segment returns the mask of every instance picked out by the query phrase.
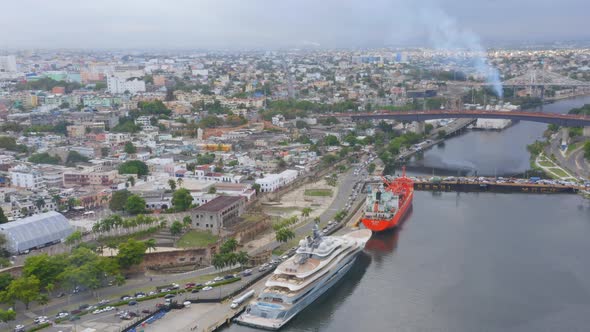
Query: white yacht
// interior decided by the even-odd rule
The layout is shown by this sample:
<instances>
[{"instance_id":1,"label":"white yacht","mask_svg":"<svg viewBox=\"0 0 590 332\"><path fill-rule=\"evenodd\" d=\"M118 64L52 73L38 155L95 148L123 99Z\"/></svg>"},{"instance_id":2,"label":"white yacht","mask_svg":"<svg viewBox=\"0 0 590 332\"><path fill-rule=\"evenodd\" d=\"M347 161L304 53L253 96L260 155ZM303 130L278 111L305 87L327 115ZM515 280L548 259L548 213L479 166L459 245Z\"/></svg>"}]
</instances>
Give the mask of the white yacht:
<instances>
[{"instance_id":1,"label":"white yacht","mask_svg":"<svg viewBox=\"0 0 590 332\"><path fill-rule=\"evenodd\" d=\"M266 282L265 287L256 300L252 301L241 315L235 319L237 323L254 327L271 330L278 330L298 313L341 279L352 266L357 256L361 252L372 233L367 229L357 230L342 236L322 236L316 224L312 235L301 241L295 255L278 266Z\"/></svg>"}]
</instances>

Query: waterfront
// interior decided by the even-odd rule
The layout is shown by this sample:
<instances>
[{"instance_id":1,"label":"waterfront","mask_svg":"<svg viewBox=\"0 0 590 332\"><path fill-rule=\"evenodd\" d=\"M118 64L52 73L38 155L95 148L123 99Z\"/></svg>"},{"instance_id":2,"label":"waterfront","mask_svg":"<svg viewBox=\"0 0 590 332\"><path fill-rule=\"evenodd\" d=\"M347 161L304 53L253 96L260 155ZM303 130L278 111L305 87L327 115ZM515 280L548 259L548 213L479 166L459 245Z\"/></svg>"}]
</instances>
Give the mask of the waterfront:
<instances>
[{"instance_id":1,"label":"waterfront","mask_svg":"<svg viewBox=\"0 0 590 332\"><path fill-rule=\"evenodd\" d=\"M546 124L521 121L502 131L469 131L462 135L448 139L442 146L435 147L424 152L422 158L416 158L409 163L410 169L419 173L444 175L457 175L457 173L472 175L477 171L477 175L488 176L512 176L521 175L530 168L529 155L525 147L541 137L547 126ZM529 110L553 113L567 113L570 109L590 103L590 96L576 98L558 101L554 103L545 105Z\"/></svg>"},{"instance_id":2,"label":"waterfront","mask_svg":"<svg viewBox=\"0 0 590 332\"><path fill-rule=\"evenodd\" d=\"M415 192L413 211L399 231L376 236L368 243L367 254L361 257L346 279L310 306L285 327L284 331L532 331L583 331L590 322L590 267L585 256L590 249L590 202L577 195L545 195L474 193L443 193ZM502 132L474 131L448 140L443 148L437 147L424 153L423 159L413 163L413 174L450 174L468 171L482 175L512 175L522 173L530 167L526 145L541 137L547 125L521 122ZM570 109L590 102L590 96L544 105L543 111L565 113ZM248 327L233 325L224 332L251 331Z\"/></svg>"}]
</instances>

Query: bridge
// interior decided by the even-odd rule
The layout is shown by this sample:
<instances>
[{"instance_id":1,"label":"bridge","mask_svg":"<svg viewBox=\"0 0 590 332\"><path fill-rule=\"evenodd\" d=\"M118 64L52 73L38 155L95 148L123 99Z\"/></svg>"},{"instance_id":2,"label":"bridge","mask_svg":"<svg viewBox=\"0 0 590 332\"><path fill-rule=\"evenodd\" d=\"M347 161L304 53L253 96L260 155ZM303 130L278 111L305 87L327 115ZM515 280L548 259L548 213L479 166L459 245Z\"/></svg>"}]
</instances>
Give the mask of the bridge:
<instances>
[{"instance_id":1,"label":"bridge","mask_svg":"<svg viewBox=\"0 0 590 332\"><path fill-rule=\"evenodd\" d=\"M474 110L441 110L419 111L416 110L412 111L380 111L365 113L340 113L326 114L322 116L348 117L353 120L394 119L399 121L418 122L435 119L458 118L475 118L498 119L505 119L537 122L557 125L567 127L590 127L590 116L563 114L534 112L512 111L496 111Z\"/></svg>"}]
</instances>

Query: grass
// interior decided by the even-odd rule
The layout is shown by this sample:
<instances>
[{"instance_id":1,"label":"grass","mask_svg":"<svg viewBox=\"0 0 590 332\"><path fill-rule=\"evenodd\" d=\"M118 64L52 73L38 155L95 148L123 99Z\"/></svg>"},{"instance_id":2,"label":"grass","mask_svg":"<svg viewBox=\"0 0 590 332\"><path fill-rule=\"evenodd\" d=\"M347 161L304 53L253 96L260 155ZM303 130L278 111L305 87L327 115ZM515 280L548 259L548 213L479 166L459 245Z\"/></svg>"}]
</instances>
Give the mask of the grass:
<instances>
[{"instance_id":1,"label":"grass","mask_svg":"<svg viewBox=\"0 0 590 332\"><path fill-rule=\"evenodd\" d=\"M264 209L267 214L274 215L287 215L300 211L300 208L296 207L287 207L269 206L265 206Z\"/></svg>"},{"instance_id":2,"label":"grass","mask_svg":"<svg viewBox=\"0 0 590 332\"><path fill-rule=\"evenodd\" d=\"M333 190L331 189L306 189L303 195L310 196L329 197L331 197L333 194Z\"/></svg>"},{"instance_id":3,"label":"grass","mask_svg":"<svg viewBox=\"0 0 590 332\"><path fill-rule=\"evenodd\" d=\"M246 214L242 215L242 217L245 221L250 222L257 222L264 219L265 217L265 215L261 214Z\"/></svg>"},{"instance_id":4,"label":"grass","mask_svg":"<svg viewBox=\"0 0 590 332\"><path fill-rule=\"evenodd\" d=\"M217 242L218 237L209 232L205 231L191 230L183 235L178 241L177 244L178 246L183 248L198 247L204 247Z\"/></svg>"},{"instance_id":5,"label":"grass","mask_svg":"<svg viewBox=\"0 0 590 332\"><path fill-rule=\"evenodd\" d=\"M569 177L569 176L566 172L559 168L550 168L549 170L556 175L560 177Z\"/></svg>"},{"instance_id":6,"label":"grass","mask_svg":"<svg viewBox=\"0 0 590 332\"><path fill-rule=\"evenodd\" d=\"M544 158L541 158L539 161L539 165L545 167L553 167L554 165L554 163Z\"/></svg>"}]
</instances>

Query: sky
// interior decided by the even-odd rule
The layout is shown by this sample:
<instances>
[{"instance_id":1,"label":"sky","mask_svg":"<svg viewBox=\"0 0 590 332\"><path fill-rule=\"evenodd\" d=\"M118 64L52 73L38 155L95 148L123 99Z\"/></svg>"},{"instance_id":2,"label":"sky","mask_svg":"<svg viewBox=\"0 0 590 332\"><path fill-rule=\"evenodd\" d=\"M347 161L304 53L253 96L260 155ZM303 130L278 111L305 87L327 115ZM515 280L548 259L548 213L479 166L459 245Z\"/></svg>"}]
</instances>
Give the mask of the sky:
<instances>
[{"instance_id":1,"label":"sky","mask_svg":"<svg viewBox=\"0 0 590 332\"><path fill-rule=\"evenodd\" d=\"M43 48L214 48L353 47L418 46L455 47L464 38L473 39L466 44L481 43L484 47L493 42L520 41L590 40L590 31L584 23L590 8L590 0L338 0L53 0L4 0L0 6L0 48L28 47ZM452 39L449 45L445 39Z\"/></svg>"}]
</instances>

